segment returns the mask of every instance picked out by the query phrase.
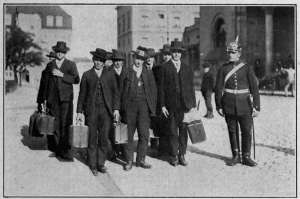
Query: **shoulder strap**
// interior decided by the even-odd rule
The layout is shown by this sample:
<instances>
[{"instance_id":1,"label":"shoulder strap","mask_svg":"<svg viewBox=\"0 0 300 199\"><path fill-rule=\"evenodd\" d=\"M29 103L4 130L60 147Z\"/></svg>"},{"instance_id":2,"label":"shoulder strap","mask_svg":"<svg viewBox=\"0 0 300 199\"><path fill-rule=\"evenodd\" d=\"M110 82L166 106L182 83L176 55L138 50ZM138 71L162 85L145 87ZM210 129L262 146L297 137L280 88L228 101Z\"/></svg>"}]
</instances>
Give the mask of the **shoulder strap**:
<instances>
[{"instance_id":1,"label":"shoulder strap","mask_svg":"<svg viewBox=\"0 0 300 199\"><path fill-rule=\"evenodd\" d=\"M245 64L241 62L242 63L240 63L230 71L227 73L225 77L224 84L225 85L228 79L237 71L242 68Z\"/></svg>"}]
</instances>

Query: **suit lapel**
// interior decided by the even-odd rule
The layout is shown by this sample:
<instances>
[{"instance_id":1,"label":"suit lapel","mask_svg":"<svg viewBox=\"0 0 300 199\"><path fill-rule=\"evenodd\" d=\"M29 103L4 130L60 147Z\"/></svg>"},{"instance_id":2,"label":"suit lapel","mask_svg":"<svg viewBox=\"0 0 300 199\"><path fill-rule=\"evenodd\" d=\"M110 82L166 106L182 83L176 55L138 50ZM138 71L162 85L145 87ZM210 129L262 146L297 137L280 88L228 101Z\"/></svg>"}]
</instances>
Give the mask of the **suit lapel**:
<instances>
[{"instance_id":1,"label":"suit lapel","mask_svg":"<svg viewBox=\"0 0 300 199\"><path fill-rule=\"evenodd\" d=\"M148 78L147 74L148 70L147 72L148 69L145 67L143 67L141 75L143 81L145 88L144 86L146 93L148 89L147 88L149 87L148 82Z\"/></svg>"}]
</instances>

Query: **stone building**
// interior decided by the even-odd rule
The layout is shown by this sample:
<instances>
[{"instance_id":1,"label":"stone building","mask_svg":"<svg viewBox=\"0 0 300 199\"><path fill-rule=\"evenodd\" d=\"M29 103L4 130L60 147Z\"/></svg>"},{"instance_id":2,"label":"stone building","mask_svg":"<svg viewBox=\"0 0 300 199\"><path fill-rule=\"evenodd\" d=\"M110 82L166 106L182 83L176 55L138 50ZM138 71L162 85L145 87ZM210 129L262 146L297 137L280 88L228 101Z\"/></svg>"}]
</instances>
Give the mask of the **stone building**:
<instances>
[{"instance_id":1,"label":"stone building","mask_svg":"<svg viewBox=\"0 0 300 199\"><path fill-rule=\"evenodd\" d=\"M59 6L50 6L42 5L44 6L26 5L19 6L5 5L5 24L6 28L10 28L10 26L17 25L25 32L29 32L34 34L34 40L42 49L44 54L46 54L51 50L51 46L55 45L56 41L60 40L65 41L70 44L71 43L72 27L72 17L68 14Z\"/></svg>"},{"instance_id":2,"label":"stone building","mask_svg":"<svg viewBox=\"0 0 300 199\"><path fill-rule=\"evenodd\" d=\"M201 6L200 9L200 40L199 53L200 57L199 61L200 66L205 61L214 62L218 64L225 59L225 47L228 42L233 41L239 34L240 42L243 48L243 57L248 63L253 64L255 60L260 59L263 63L265 74L267 75L271 73L273 64L277 60L285 60L290 54L294 59L295 55L295 6L275 6L277 7L253 6Z\"/></svg>"},{"instance_id":3,"label":"stone building","mask_svg":"<svg viewBox=\"0 0 300 199\"><path fill-rule=\"evenodd\" d=\"M176 38L182 41L182 35L185 27L193 24L195 17L199 17L199 7L195 6L174 6L142 5L136 6L116 6L117 14L118 49L124 52L126 56L126 61L127 65L131 63L131 58L130 51L135 50L138 45L154 48L157 52L165 43L169 43Z\"/></svg>"}]
</instances>

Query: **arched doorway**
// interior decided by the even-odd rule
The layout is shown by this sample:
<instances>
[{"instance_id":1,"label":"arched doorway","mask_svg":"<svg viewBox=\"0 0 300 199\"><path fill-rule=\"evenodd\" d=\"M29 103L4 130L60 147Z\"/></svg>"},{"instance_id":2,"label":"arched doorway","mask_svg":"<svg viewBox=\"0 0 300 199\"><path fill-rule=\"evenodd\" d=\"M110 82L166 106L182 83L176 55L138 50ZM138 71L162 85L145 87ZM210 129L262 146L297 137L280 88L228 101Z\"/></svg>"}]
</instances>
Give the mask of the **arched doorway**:
<instances>
[{"instance_id":1,"label":"arched doorway","mask_svg":"<svg viewBox=\"0 0 300 199\"><path fill-rule=\"evenodd\" d=\"M215 22L214 25L213 35L214 47L216 48L220 48L225 47L226 43L226 33L227 35L225 28L225 22L223 18L218 17Z\"/></svg>"}]
</instances>

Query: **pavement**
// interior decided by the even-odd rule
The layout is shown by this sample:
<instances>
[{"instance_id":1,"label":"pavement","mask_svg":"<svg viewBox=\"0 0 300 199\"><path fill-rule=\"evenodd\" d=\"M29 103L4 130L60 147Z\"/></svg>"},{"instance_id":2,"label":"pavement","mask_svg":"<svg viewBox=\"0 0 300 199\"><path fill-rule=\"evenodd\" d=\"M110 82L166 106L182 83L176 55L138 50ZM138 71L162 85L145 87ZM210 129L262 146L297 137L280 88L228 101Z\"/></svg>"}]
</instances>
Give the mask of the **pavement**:
<instances>
[{"instance_id":1,"label":"pavement","mask_svg":"<svg viewBox=\"0 0 300 199\"><path fill-rule=\"evenodd\" d=\"M217 115L211 120L203 118L203 121L207 135L207 141L196 144L189 143L186 158L189 163L187 167L179 166L173 167L164 159L159 159L152 157L147 157L147 161L152 164L153 168L149 170L135 167L129 172L123 171L122 165L114 162L107 161L108 173L94 177L85 163L79 157L73 162L63 162L52 156L51 152L45 149L46 138L33 138L28 135L28 128L29 118L36 108L35 102L37 91L36 83L30 83L5 96L4 139L4 196L25 197L41 197L45 196L50 197L60 196L77 197L296 197L296 99L292 97L268 96L261 96L261 111L259 117L255 119L256 147L256 160L259 166L252 168L241 165L230 167L225 164L231 156L230 148L226 124L223 118ZM205 115L205 103L197 91L197 98L201 99L200 108L200 114ZM75 89L75 95L78 91L78 85ZM76 108L76 94L74 104Z\"/></svg>"}]
</instances>

